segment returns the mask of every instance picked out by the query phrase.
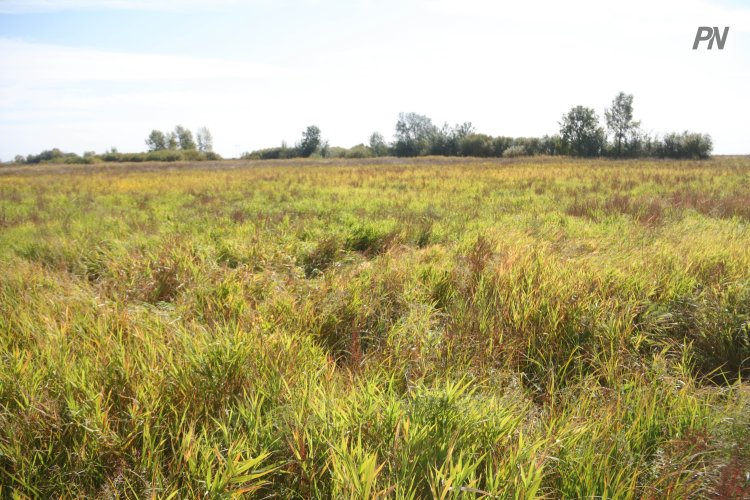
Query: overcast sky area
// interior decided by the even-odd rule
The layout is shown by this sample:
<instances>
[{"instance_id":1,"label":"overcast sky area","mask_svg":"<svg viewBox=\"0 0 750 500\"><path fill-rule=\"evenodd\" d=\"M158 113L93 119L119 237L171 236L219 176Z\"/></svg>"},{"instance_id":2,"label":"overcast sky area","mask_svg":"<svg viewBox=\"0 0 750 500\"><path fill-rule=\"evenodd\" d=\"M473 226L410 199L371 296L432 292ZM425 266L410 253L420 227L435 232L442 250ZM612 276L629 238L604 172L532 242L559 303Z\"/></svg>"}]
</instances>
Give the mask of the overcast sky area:
<instances>
[{"instance_id":1,"label":"overcast sky area","mask_svg":"<svg viewBox=\"0 0 750 500\"><path fill-rule=\"evenodd\" d=\"M152 129L171 130L177 123L194 130L206 125L213 133L215 150L225 157L237 157L244 151L296 142L307 125L317 124L331 145L349 147L366 141L374 130L391 139L399 111L413 111L431 117L436 124L471 121L478 131L492 135L535 136L558 133L561 115L576 104L594 108L600 116L619 90L634 94L635 116L650 133L688 130L712 134L716 154L750 154L750 1L636 0L612 2L597 0L500 2L495 0L330 0L187 0L0 0L0 158L4 160L57 147L67 152L104 151L112 146L126 152L145 151L145 138ZM691 50L698 26L730 27L724 50Z\"/></svg>"}]
</instances>

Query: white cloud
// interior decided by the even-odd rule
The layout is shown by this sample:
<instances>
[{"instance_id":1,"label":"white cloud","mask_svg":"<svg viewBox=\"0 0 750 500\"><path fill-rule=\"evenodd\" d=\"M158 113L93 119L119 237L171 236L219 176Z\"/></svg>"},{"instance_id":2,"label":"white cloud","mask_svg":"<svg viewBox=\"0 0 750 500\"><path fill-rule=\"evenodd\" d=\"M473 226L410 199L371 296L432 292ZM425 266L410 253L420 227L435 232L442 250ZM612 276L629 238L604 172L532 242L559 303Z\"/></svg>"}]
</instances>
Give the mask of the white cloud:
<instances>
[{"instance_id":1,"label":"white cloud","mask_svg":"<svg viewBox=\"0 0 750 500\"><path fill-rule=\"evenodd\" d=\"M6 84L21 82L34 85L69 82L125 82L140 81L216 79L251 79L289 75L290 71L276 66L218 59L171 55L114 52L32 43L16 40L0 39L0 66L3 72L0 80Z\"/></svg>"}]
</instances>

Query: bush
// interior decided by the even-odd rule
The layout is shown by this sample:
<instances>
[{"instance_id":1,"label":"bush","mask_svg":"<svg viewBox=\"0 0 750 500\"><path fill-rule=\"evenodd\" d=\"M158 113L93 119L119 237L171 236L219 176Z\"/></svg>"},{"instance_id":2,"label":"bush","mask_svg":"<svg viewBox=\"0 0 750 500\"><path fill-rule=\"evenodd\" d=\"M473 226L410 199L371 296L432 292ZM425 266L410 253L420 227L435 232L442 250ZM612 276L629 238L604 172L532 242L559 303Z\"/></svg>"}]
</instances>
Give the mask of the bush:
<instances>
[{"instance_id":1,"label":"bush","mask_svg":"<svg viewBox=\"0 0 750 500\"><path fill-rule=\"evenodd\" d=\"M268 148L253 151L249 153L244 153L241 157L241 159L259 159L263 160L276 159L285 159L297 157L295 148L289 148L285 145L280 147Z\"/></svg>"},{"instance_id":2,"label":"bush","mask_svg":"<svg viewBox=\"0 0 750 500\"><path fill-rule=\"evenodd\" d=\"M341 147L337 147L333 146L335 147L329 147L327 153L327 157L330 158L345 158L348 152L349 151L345 148Z\"/></svg>"},{"instance_id":3,"label":"bush","mask_svg":"<svg viewBox=\"0 0 750 500\"><path fill-rule=\"evenodd\" d=\"M665 158L682 159L705 159L709 158L713 147L711 136L707 134L693 133L686 131L681 134L675 133L669 133L659 142L655 145L655 152L657 156Z\"/></svg>"},{"instance_id":4,"label":"bush","mask_svg":"<svg viewBox=\"0 0 750 500\"><path fill-rule=\"evenodd\" d=\"M149 152L146 157L148 161L158 161L171 162L178 161L182 159L180 152L175 150L161 150L159 151Z\"/></svg>"},{"instance_id":5,"label":"bush","mask_svg":"<svg viewBox=\"0 0 750 500\"><path fill-rule=\"evenodd\" d=\"M76 155L71 155L73 156L68 156L64 158L63 162L66 164L91 164L95 163L97 159L95 157L89 156L85 157L81 157Z\"/></svg>"},{"instance_id":6,"label":"bush","mask_svg":"<svg viewBox=\"0 0 750 500\"><path fill-rule=\"evenodd\" d=\"M205 154L193 149L181 151L182 155L182 159L188 161L200 161L206 159Z\"/></svg>"},{"instance_id":7,"label":"bush","mask_svg":"<svg viewBox=\"0 0 750 500\"><path fill-rule=\"evenodd\" d=\"M530 156L540 154L542 149L542 143L541 139L533 137L519 137L513 140L513 147L520 147L523 151L522 155Z\"/></svg>"},{"instance_id":8,"label":"bush","mask_svg":"<svg viewBox=\"0 0 750 500\"><path fill-rule=\"evenodd\" d=\"M491 136L483 134L470 134L462 138L459 148L461 156L490 157L495 155L495 149L493 139Z\"/></svg>"},{"instance_id":9,"label":"bush","mask_svg":"<svg viewBox=\"0 0 750 500\"><path fill-rule=\"evenodd\" d=\"M683 134L683 146L685 154L688 157L696 159L706 159L710 157L710 154L713 148L713 144L710 135L697 133L686 133Z\"/></svg>"},{"instance_id":10,"label":"bush","mask_svg":"<svg viewBox=\"0 0 750 500\"><path fill-rule=\"evenodd\" d=\"M499 137L494 138L493 142L494 152L494 156L500 157L503 156L504 151L513 145L514 139L511 137L497 136Z\"/></svg>"},{"instance_id":11,"label":"bush","mask_svg":"<svg viewBox=\"0 0 750 500\"><path fill-rule=\"evenodd\" d=\"M362 144L358 144L347 151L345 155L346 158L369 158L374 157L374 153L369 147Z\"/></svg>"},{"instance_id":12,"label":"bush","mask_svg":"<svg viewBox=\"0 0 750 500\"><path fill-rule=\"evenodd\" d=\"M66 155L62 151L57 148L50 150L46 150L37 155L27 155L25 163L30 164L36 164L44 162L48 162L59 161L63 159Z\"/></svg>"},{"instance_id":13,"label":"bush","mask_svg":"<svg viewBox=\"0 0 750 500\"><path fill-rule=\"evenodd\" d=\"M548 155L552 156L553 155L560 154L562 150L562 144L561 139L559 135L552 135L554 136L544 135L540 140L539 145L539 149L538 154Z\"/></svg>"},{"instance_id":14,"label":"bush","mask_svg":"<svg viewBox=\"0 0 750 500\"><path fill-rule=\"evenodd\" d=\"M523 146L517 145L513 145L505 150L502 156L508 158L512 158L529 155L526 151Z\"/></svg>"}]
</instances>

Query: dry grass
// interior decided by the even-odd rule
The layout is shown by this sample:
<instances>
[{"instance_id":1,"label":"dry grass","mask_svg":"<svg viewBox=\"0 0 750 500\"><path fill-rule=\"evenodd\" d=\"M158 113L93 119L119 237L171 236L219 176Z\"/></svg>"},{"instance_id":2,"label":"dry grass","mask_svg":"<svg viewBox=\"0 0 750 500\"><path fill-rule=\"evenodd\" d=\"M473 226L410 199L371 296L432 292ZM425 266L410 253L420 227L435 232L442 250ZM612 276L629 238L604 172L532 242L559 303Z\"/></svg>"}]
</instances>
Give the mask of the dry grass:
<instances>
[{"instance_id":1,"label":"dry grass","mask_svg":"<svg viewBox=\"0 0 750 500\"><path fill-rule=\"evenodd\" d=\"M750 423L750 256L748 158L730 157L701 162L538 159L401 159L13 167L0 171L0 491L8 497L208 497L359 498L375 497L626 498L742 497L748 490Z\"/></svg>"}]
</instances>

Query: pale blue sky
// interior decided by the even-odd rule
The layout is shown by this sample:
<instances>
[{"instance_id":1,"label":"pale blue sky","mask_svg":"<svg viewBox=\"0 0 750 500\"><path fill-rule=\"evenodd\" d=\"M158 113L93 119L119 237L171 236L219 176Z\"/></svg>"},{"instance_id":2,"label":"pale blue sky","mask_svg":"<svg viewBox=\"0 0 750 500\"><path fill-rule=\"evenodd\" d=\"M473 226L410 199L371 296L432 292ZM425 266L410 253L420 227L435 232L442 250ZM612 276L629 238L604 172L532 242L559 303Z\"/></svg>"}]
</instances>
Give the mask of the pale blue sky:
<instances>
[{"instance_id":1,"label":"pale blue sky","mask_svg":"<svg viewBox=\"0 0 750 500\"><path fill-rule=\"evenodd\" d=\"M750 98L746 89L750 73L750 2L690 0L639 0L608 2L599 0L502 2L487 0L316 1L224 0L0 0L0 160L55 147L68 151L103 150L115 145L120 151L144 151L144 139L152 128L169 129L178 123L193 129L206 125L214 134L216 151L229 158L256 148L296 142L307 125L317 124L333 145L350 146L365 141L374 130L390 137L399 111L413 111L431 116L436 123L472 121L480 131L495 135L539 135L557 133L559 117L573 105L593 106L600 115L620 89L635 95L636 117L653 133L688 129L712 134L716 153L749 153ZM731 27L724 51L691 50L699 25Z\"/></svg>"}]
</instances>

